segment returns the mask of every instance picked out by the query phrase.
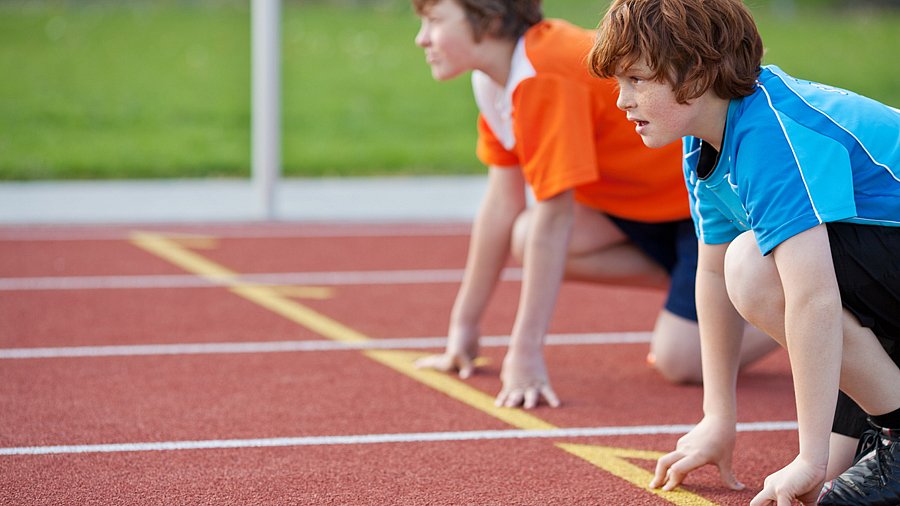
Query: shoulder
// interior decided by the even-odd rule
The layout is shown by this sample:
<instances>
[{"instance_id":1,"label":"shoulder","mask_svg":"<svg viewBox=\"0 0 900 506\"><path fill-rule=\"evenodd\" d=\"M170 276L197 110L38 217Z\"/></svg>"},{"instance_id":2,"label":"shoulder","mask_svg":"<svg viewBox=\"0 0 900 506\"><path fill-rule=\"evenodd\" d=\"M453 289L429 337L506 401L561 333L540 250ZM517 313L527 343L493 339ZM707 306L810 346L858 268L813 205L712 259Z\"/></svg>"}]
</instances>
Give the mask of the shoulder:
<instances>
[{"instance_id":1,"label":"shoulder","mask_svg":"<svg viewBox=\"0 0 900 506\"><path fill-rule=\"evenodd\" d=\"M557 19L547 19L530 28L524 36L525 51L529 60L538 72L546 72L583 75L589 77L586 60L592 46L595 32L574 25L566 21Z\"/></svg>"}]
</instances>

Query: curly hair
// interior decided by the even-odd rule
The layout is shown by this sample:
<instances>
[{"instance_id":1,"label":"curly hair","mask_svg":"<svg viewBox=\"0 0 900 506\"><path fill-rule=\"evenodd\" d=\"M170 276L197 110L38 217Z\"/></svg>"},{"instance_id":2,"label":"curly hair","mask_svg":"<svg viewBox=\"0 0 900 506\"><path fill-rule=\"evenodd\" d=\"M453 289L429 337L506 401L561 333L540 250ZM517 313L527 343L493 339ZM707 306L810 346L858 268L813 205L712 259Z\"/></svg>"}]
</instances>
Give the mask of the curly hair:
<instances>
[{"instance_id":1,"label":"curly hair","mask_svg":"<svg viewBox=\"0 0 900 506\"><path fill-rule=\"evenodd\" d=\"M650 67L653 79L668 80L672 85L676 98L681 104L698 97L711 88L720 98L730 99L749 95L753 92L764 52L763 44L752 16L741 0L614 0L599 25L597 37L588 58L590 71L597 77L610 77L642 60Z\"/></svg>"},{"instance_id":2,"label":"curly hair","mask_svg":"<svg viewBox=\"0 0 900 506\"><path fill-rule=\"evenodd\" d=\"M508 39L518 39L529 28L543 19L541 0L447 0L456 2L463 7L477 42L485 35ZM413 7L418 15L426 13L428 9L441 0L412 0Z\"/></svg>"}]
</instances>

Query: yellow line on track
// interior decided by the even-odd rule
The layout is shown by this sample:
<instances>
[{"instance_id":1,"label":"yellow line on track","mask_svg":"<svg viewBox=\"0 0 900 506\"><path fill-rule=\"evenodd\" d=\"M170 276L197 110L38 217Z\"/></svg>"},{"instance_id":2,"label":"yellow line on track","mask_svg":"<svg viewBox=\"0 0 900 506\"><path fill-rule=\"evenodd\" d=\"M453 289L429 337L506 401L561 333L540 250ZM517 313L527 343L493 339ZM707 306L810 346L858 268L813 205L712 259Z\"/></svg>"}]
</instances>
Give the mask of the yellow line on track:
<instances>
[{"instance_id":1,"label":"yellow line on track","mask_svg":"<svg viewBox=\"0 0 900 506\"><path fill-rule=\"evenodd\" d=\"M716 506L716 504L702 497L682 489L678 489L671 491L663 491L659 489L649 489L647 486L653 477L652 473L630 462L625 459L655 460L664 455L659 452L608 447L593 445L570 444L558 443L557 446L572 454L577 456L614 475L623 479L644 490L679 506Z\"/></svg>"},{"instance_id":2,"label":"yellow line on track","mask_svg":"<svg viewBox=\"0 0 900 506\"><path fill-rule=\"evenodd\" d=\"M238 274L189 250L177 240L153 233L135 232L130 235L133 244L189 272L229 288L233 293L274 312L324 337L340 342L364 342L372 339L289 298L282 287L250 284L241 281ZM519 408L502 408L494 406L494 398L445 373L415 367L414 362L422 353L390 350L370 350L362 352L369 358L516 428L528 430L551 430L557 427ZM559 444L557 446L645 490L651 478L650 473L626 461L623 457L656 459L659 453L586 445ZM711 506L716 504L680 488L673 492L649 491L678 506Z\"/></svg>"},{"instance_id":3,"label":"yellow line on track","mask_svg":"<svg viewBox=\"0 0 900 506\"><path fill-rule=\"evenodd\" d=\"M422 353L385 350L371 350L363 353L368 357L468 405L495 418L499 419L517 428L529 430L549 430L559 428L521 409L504 408L495 406L494 398L462 382L447 374L432 370L416 368L413 362L416 358L421 357Z\"/></svg>"},{"instance_id":4,"label":"yellow line on track","mask_svg":"<svg viewBox=\"0 0 900 506\"><path fill-rule=\"evenodd\" d=\"M178 266L187 271L202 277L212 282L228 286L232 292L274 312L323 336L337 341L348 342L358 342L371 339L358 332L316 312L279 293L278 288L244 283L239 280L239 274L182 247L178 242L156 234L138 232L132 234L132 243Z\"/></svg>"}]
</instances>

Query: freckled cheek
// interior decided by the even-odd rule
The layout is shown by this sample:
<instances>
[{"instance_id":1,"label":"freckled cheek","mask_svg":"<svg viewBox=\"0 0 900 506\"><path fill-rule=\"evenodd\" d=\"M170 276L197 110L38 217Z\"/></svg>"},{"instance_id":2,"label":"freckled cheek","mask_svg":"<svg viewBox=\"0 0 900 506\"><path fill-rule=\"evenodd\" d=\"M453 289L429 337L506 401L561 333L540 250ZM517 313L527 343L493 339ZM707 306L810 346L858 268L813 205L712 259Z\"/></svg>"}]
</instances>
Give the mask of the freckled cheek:
<instances>
[{"instance_id":1,"label":"freckled cheek","mask_svg":"<svg viewBox=\"0 0 900 506\"><path fill-rule=\"evenodd\" d=\"M662 97L656 96L650 106L652 117L650 120L667 129L676 129L681 116L680 111L665 100L661 100Z\"/></svg>"}]
</instances>

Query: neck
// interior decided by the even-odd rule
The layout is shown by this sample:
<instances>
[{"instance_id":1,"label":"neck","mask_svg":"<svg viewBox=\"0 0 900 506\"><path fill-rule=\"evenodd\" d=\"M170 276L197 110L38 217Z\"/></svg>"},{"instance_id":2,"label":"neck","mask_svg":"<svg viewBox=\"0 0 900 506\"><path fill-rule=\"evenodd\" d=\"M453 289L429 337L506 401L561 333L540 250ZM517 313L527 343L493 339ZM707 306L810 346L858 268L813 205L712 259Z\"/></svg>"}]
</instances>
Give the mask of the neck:
<instances>
[{"instance_id":1,"label":"neck","mask_svg":"<svg viewBox=\"0 0 900 506\"><path fill-rule=\"evenodd\" d=\"M717 97L712 90L708 90L704 95L697 99L701 108L698 118L698 123L699 127L694 136L702 139L713 147L718 151L721 150L730 100Z\"/></svg>"},{"instance_id":2,"label":"neck","mask_svg":"<svg viewBox=\"0 0 900 506\"><path fill-rule=\"evenodd\" d=\"M478 69L483 72L496 83L501 86L505 86L508 80L511 69L512 57L518 40L500 39L493 38L488 36L481 42L482 56Z\"/></svg>"}]
</instances>

